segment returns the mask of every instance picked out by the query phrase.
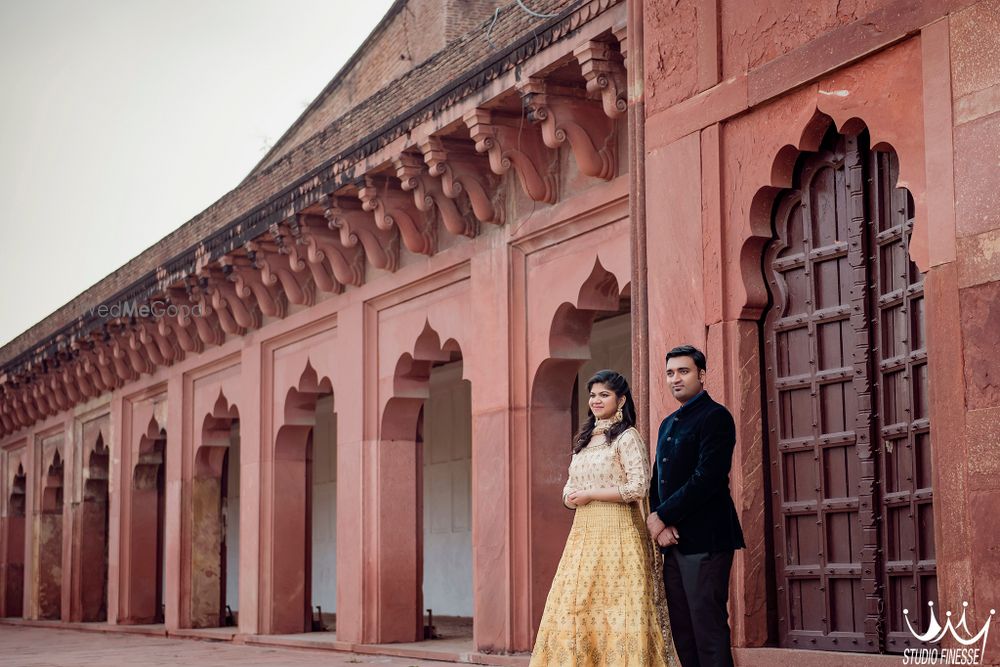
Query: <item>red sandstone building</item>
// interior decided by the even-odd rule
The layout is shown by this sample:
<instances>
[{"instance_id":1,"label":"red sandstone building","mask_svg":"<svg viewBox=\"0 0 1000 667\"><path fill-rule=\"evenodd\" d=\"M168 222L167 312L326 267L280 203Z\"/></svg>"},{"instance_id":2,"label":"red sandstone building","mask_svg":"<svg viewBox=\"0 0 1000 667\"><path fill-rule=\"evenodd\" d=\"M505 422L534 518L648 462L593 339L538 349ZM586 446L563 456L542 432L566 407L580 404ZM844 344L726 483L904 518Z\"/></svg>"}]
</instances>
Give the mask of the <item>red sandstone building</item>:
<instances>
[{"instance_id":1,"label":"red sandstone building","mask_svg":"<svg viewBox=\"0 0 1000 667\"><path fill-rule=\"evenodd\" d=\"M420 641L427 608L468 630L478 654L528 651L571 517L559 502L574 425L585 408L577 385L596 367L629 368L647 433L671 407L661 370L664 351L693 341L708 351L710 389L736 416L739 436L731 481L749 547L735 559L731 608L739 664L866 664L916 645L902 612L924 629L928 600L943 612L967 602L976 630L1000 602L1000 334L1000 2L682 0L673 2L535 0L526 4L543 17L485 0L399 0L350 62L243 183L193 220L0 350L0 616L118 625L159 624L168 632L228 625L246 637L307 632L320 617L342 643ZM1000 665L1000 646L986 646L986 660Z\"/></svg>"}]
</instances>

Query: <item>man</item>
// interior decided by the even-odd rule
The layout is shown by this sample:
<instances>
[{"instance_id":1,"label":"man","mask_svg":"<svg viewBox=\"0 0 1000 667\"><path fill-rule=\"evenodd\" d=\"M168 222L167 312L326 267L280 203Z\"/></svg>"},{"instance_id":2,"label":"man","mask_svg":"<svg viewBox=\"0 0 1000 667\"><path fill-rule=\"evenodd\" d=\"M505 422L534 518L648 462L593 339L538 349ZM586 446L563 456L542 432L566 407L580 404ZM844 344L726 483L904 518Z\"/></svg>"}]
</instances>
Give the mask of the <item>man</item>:
<instances>
[{"instance_id":1,"label":"man","mask_svg":"<svg viewBox=\"0 0 1000 667\"><path fill-rule=\"evenodd\" d=\"M666 373L671 392L681 406L661 422L658 434L655 467L650 488L651 512L646 525L664 554L664 583L673 639L683 667L729 667L733 665L727 607L730 572L735 549L746 547L730 491L728 478L735 444L735 426L731 413L705 392L706 358L702 352L690 345L673 348L666 356Z\"/></svg>"}]
</instances>

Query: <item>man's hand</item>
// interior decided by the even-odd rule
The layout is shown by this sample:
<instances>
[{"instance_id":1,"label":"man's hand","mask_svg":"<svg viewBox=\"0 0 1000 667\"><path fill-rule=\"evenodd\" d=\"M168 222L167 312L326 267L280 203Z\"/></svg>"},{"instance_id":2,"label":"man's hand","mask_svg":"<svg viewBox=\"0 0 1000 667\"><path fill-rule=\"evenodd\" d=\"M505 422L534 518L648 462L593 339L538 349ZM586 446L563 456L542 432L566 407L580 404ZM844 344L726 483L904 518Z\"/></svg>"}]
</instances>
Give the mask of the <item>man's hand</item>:
<instances>
[{"instance_id":1,"label":"man's hand","mask_svg":"<svg viewBox=\"0 0 1000 667\"><path fill-rule=\"evenodd\" d=\"M679 542L679 532L675 526L666 526L656 537L657 544L662 547L666 547L674 545Z\"/></svg>"},{"instance_id":2,"label":"man's hand","mask_svg":"<svg viewBox=\"0 0 1000 667\"><path fill-rule=\"evenodd\" d=\"M647 517L646 524L651 537L656 539L666 527L662 520L660 519L659 515L654 512Z\"/></svg>"},{"instance_id":3,"label":"man's hand","mask_svg":"<svg viewBox=\"0 0 1000 667\"><path fill-rule=\"evenodd\" d=\"M577 507L581 507L586 505L593 500L592 499L587 491L574 491L567 496L567 501Z\"/></svg>"}]
</instances>

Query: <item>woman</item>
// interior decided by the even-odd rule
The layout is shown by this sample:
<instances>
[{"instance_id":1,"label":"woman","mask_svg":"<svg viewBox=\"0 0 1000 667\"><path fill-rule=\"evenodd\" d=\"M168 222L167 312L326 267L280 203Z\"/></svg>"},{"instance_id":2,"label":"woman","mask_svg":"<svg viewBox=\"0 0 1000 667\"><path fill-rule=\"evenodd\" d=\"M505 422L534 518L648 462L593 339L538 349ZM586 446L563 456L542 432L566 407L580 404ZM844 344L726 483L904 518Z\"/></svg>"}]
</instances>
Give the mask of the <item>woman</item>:
<instances>
[{"instance_id":1,"label":"woman","mask_svg":"<svg viewBox=\"0 0 1000 667\"><path fill-rule=\"evenodd\" d=\"M534 666L635 665L677 664L667 653L671 644L658 572L657 554L648 535L642 506L648 490L649 469L647 448L636 428L635 406L625 377L611 370L601 370L588 380L590 414L575 437L568 481L563 492L563 504L577 512L546 603L530 664Z\"/></svg>"}]
</instances>

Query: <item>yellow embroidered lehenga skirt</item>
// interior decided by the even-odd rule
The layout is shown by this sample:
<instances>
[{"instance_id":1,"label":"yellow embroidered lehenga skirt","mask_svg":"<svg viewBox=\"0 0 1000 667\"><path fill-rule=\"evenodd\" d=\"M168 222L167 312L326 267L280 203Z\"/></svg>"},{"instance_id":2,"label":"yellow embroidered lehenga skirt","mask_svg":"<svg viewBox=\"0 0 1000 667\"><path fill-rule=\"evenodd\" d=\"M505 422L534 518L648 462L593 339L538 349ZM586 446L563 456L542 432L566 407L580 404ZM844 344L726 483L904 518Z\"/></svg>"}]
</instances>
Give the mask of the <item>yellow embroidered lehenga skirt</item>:
<instances>
[{"instance_id":1,"label":"yellow embroidered lehenga skirt","mask_svg":"<svg viewBox=\"0 0 1000 667\"><path fill-rule=\"evenodd\" d=\"M648 536L640 505L594 501L575 510L574 522L549 593L530 662L531 667L555 667L676 665L663 596L659 555Z\"/></svg>"}]
</instances>

